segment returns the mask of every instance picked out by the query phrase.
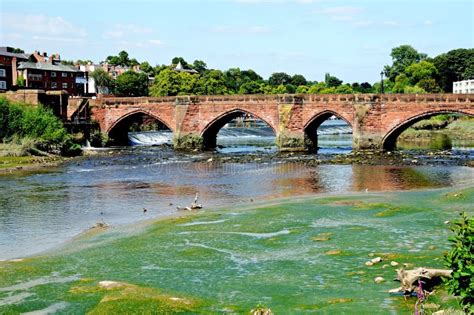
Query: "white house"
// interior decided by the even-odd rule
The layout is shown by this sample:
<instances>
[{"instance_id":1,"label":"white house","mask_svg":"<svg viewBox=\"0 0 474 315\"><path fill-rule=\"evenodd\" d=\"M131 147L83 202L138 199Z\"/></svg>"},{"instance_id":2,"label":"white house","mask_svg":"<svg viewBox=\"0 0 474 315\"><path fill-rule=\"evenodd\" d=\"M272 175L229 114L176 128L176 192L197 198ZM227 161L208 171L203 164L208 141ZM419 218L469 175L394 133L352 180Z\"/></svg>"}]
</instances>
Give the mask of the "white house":
<instances>
[{"instance_id":1,"label":"white house","mask_svg":"<svg viewBox=\"0 0 474 315\"><path fill-rule=\"evenodd\" d=\"M474 94L474 80L465 80L461 81L453 82L453 93L456 94Z\"/></svg>"}]
</instances>

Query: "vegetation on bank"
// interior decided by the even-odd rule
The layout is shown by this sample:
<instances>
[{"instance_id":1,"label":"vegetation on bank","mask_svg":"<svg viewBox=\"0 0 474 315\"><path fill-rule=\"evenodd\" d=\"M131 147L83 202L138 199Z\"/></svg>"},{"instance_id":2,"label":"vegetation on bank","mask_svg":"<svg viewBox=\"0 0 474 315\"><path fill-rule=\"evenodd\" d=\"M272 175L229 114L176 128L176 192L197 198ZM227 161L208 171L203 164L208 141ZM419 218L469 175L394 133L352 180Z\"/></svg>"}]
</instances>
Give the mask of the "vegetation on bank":
<instances>
[{"instance_id":1,"label":"vegetation on bank","mask_svg":"<svg viewBox=\"0 0 474 315\"><path fill-rule=\"evenodd\" d=\"M455 234L449 239L452 243L452 247L445 257L445 260L447 267L453 270L452 278L448 279L446 283L449 293L460 297L460 305L463 307L467 314L474 311L474 218L470 218L466 213L462 213L460 219L452 223L451 229Z\"/></svg>"},{"instance_id":2,"label":"vegetation on bank","mask_svg":"<svg viewBox=\"0 0 474 315\"><path fill-rule=\"evenodd\" d=\"M71 156L79 154L81 151L80 145L74 142L73 137L68 133L60 119L55 116L51 110L43 106L34 106L24 103L15 103L8 101L5 97L0 97L0 140L3 144L0 148L0 156L25 156L42 155L47 156L52 154L56 155Z\"/></svg>"},{"instance_id":3,"label":"vegetation on bank","mask_svg":"<svg viewBox=\"0 0 474 315\"><path fill-rule=\"evenodd\" d=\"M466 116L452 115L443 114L434 116L429 119L422 120L414 124L400 135L400 140L412 140L432 137L434 134L441 133L446 135L453 140L457 140L474 141L474 118Z\"/></svg>"},{"instance_id":4,"label":"vegetation on bank","mask_svg":"<svg viewBox=\"0 0 474 315\"><path fill-rule=\"evenodd\" d=\"M284 72L275 72L267 80L252 69L242 70L238 68L231 68L225 71L208 68L206 62L199 60L189 63L182 57L173 58L170 65L157 65L153 67L147 61L140 63L134 58L129 58L127 51L122 51L116 56L107 56L106 61L109 65L128 67L140 66L141 73L128 71L113 79L104 69L98 69L90 74L96 80L99 90L122 96L148 96L205 95L253 94L324 94L381 93L381 85L379 81L374 83L364 82L345 83L339 78L327 73L322 81L312 81L299 74L290 75ZM455 49L432 58L408 45L402 45L391 50L392 65L388 65L382 70L385 76L384 85L384 93L431 93L452 92L452 83L457 80L474 79L474 49ZM179 62L185 70L194 70L193 73L186 71L175 71L174 69Z\"/></svg>"}]
</instances>

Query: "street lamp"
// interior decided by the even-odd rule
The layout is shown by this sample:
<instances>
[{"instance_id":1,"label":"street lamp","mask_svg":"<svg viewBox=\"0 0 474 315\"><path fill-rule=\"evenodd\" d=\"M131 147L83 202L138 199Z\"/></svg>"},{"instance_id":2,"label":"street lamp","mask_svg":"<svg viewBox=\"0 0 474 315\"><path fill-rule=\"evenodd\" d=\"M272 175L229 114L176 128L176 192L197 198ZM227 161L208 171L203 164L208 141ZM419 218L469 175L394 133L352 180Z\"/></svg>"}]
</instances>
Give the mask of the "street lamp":
<instances>
[{"instance_id":1,"label":"street lamp","mask_svg":"<svg viewBox=\"0 0 474 315\"><path fill-rule=\"evenodd\" d=\"M383 76L384 72L382 71L380 72L381 78L381 94L385 93L384 92L384 85Z\"/></svg>"}]
</instances>

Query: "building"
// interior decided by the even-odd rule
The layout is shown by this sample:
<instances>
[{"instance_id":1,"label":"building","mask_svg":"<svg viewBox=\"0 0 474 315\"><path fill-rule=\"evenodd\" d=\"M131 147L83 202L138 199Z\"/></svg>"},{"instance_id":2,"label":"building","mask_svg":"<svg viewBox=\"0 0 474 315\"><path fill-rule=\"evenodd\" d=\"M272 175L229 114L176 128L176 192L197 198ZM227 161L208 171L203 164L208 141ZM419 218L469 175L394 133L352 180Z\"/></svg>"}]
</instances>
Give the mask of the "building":
<instances>
[{"instance_id":1,"label":"building","mask_svg":"<svg viewBox=\"0 0 474 315\"><path fill-rule=\"evenodd\" d=\"M461 81L453 82L453 93L456 94L474 94L474 80L465 80Z\"/></svg>"},{"instance_id":2,"label":"building","mask_svg":"<svg viewBox=\"0 0 474 315\"><path fill-rule=\"evenodd\" d=\"M46 91L55 90L62 90L67 91L69 95L76 95L84 93L83 86L84 76L83 72L71 66L61 64L59 53L49 56L45 53L41 54L36 51L29 57L28 61L20 62L18 68L18 76L24 79L24 87L29 88L42 89Z\"/></svg>"},{"instance_id":3,"label":"building","mask_svg":"<svg viewBox=\"0 0 474 315\"><path fill-rule=\"evenodd\" d=\"M84 91L86 95L89 94L95 94L99 93L108 94L108 91L98 91L94 78L89 74L100 68L104 68L100 65L97 65L89 63L88 64L79 66L79 70L84 73L85 77L84 76L83 87Z\"/></svg>"},{"instance_id":4,"label":"building","mask_svg":"<svg viewBox=\"0 0 474 315\"><path fill-rule=\"evenodd\" d=\"M192 74L196 74L199 72L193 69L185 69L181 63L180 60L174 69L175 71L182 72L187 72Z\"/></svg>"},{"instance_id":5,"label":"building","mask_svg":"<svg viewBox=\"0 0 474 315\"><path fill-rule=\"evenodd\" d=\"M0 47L0 91L11 90L18 85L17 68L19 62L28 60L29 55L22 53L15 53L13 47Z\"/></svg>"}]
</instances>

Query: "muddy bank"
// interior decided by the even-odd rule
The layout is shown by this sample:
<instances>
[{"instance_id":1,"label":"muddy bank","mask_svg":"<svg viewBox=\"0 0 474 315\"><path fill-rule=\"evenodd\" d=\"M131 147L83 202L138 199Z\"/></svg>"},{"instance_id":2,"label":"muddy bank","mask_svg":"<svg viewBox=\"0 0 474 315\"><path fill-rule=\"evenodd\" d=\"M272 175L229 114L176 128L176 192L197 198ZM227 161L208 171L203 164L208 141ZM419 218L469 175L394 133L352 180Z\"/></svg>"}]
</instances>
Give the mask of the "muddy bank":
<instances>
[{"instance_id":1,"label":"muddy bank","mask_svg":"<svg viewBox=\"0 0 474 315\"><path fill-rule=\"evenodd\" d=\"M0 157L0 175L22 172L31 172L45 170L57 167L67 161L71 159L59 156L49 156L45 157L33 156L25 156L23 157Z\"/></svg>"}]
</instances>

